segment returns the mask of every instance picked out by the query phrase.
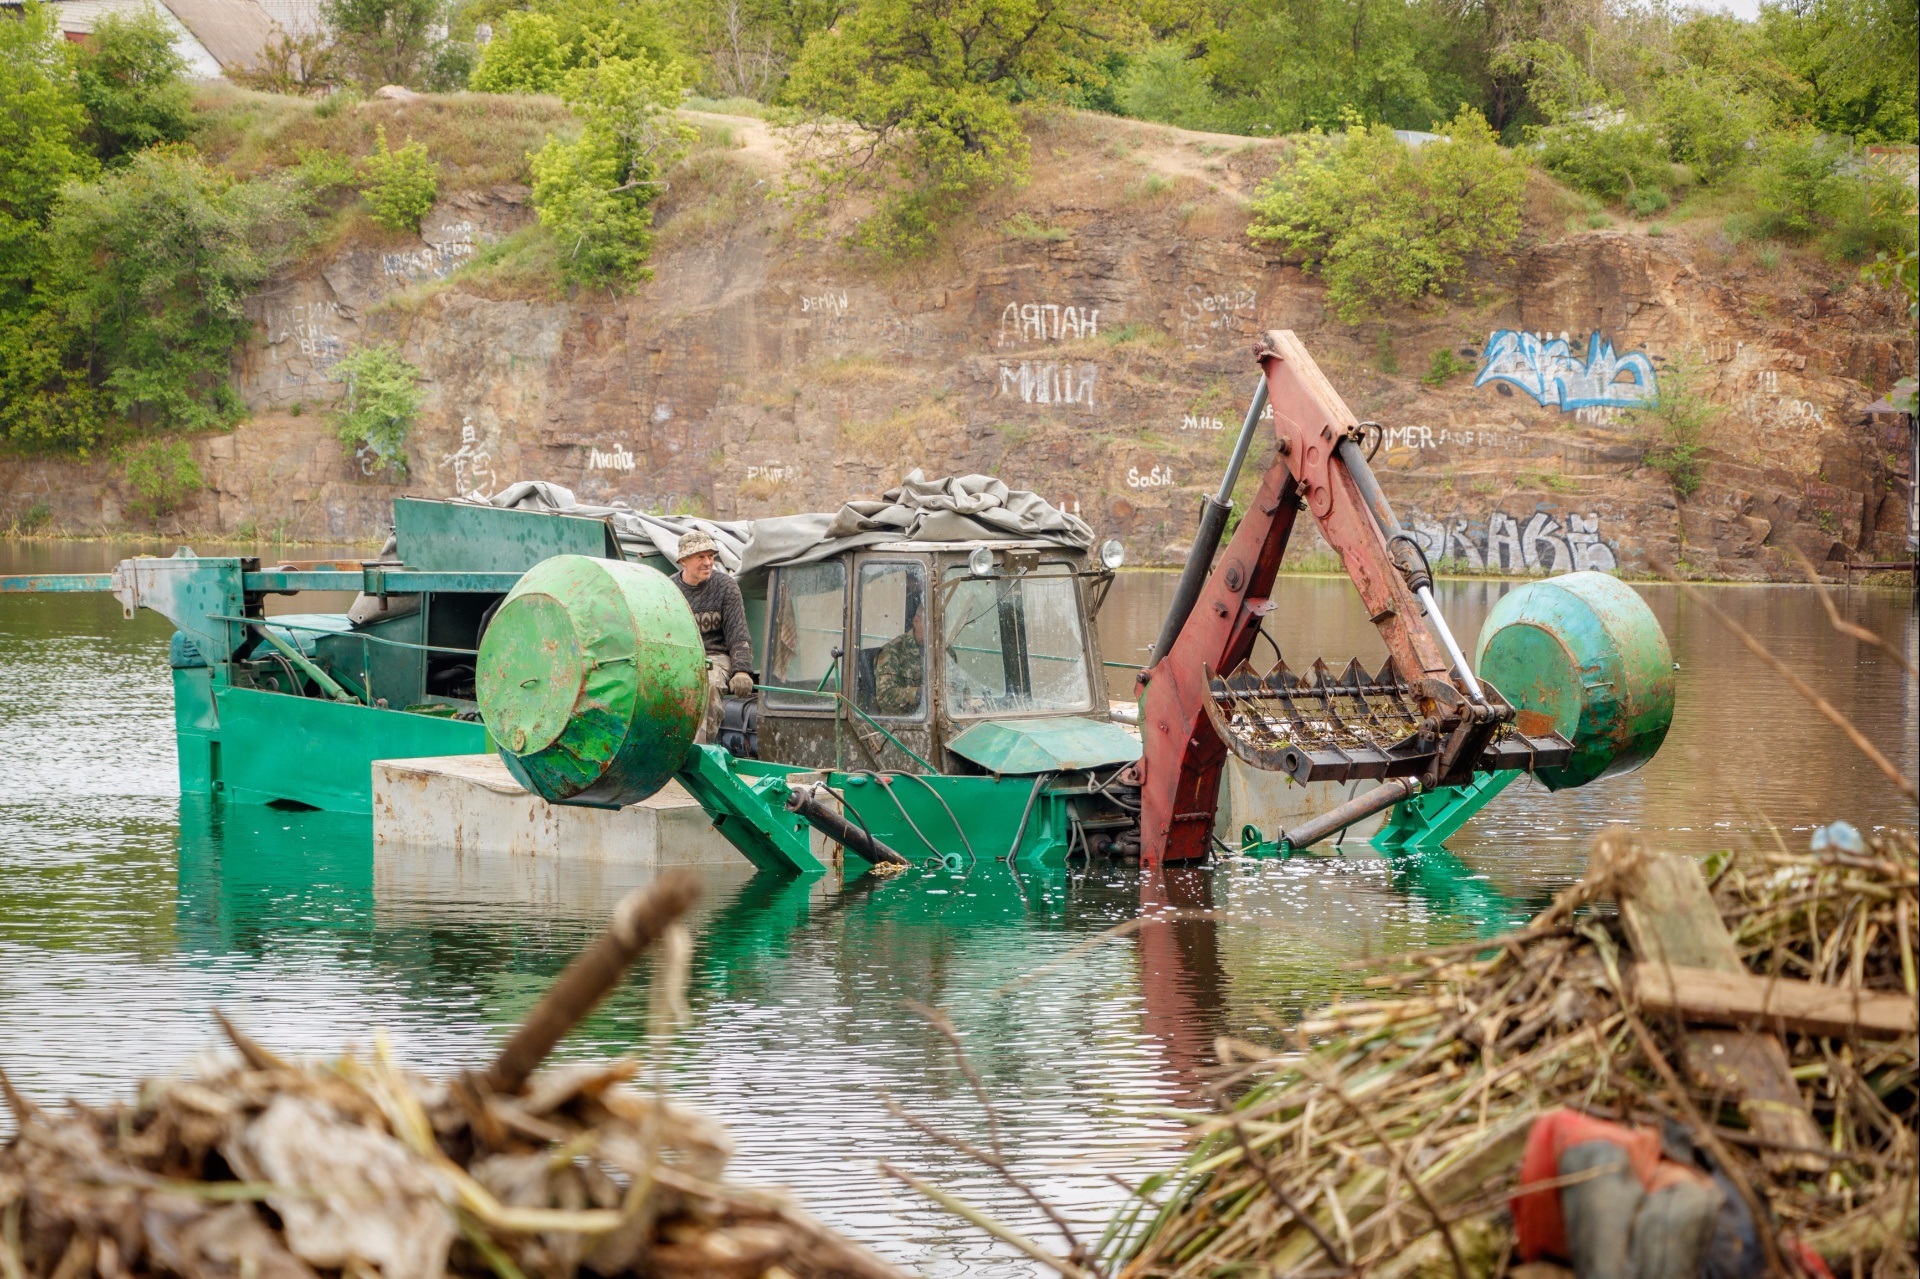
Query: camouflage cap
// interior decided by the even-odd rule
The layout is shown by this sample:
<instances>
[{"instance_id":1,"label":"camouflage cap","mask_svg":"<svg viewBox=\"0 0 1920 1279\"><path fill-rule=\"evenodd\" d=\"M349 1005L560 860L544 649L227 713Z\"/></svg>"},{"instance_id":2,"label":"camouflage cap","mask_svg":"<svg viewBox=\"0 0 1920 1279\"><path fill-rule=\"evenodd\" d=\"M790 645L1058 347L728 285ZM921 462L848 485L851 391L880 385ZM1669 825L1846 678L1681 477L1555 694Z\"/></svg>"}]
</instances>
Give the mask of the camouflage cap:
<instances>
[{"instance_id":1,"label":"camouflage cap","mask_svg":"<svg viewBox=\"0 0 1920 1279\"><path fill-rule=\"evenodd\" d=\"M704 531L695 530L682 536L679 541L677 556L677 562L683 562L691 556L704 552L717 554L718 548L712 537Z\"/></svg>"}]
</instances>

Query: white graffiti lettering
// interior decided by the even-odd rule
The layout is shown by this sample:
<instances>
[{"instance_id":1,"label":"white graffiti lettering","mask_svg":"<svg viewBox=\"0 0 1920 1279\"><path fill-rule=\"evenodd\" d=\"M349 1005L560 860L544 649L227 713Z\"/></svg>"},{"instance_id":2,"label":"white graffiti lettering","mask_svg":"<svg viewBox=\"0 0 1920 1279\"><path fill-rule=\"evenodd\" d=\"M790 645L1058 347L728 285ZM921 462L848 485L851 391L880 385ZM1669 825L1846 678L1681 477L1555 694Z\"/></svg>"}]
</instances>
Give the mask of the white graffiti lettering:
<instances>
[{"instance_id":1,"label":"white graffiti lettering","mask_svg":"<svg viewBox=\"0 0 1920 1279\"><path fill-rule=\"evenodd\" d=\"M826 292L817 295L801 296L800 301L802 313L819 313L837 317L846 316L849 308L849 295L844 289L837 292L829 288Z\"/></svg>"},{"instance_id":2,"label":"white graffiti lettering","mask_svg":"<svg viewBox=\"0 0 1920 1279\"><path fill-rule=\"evenodd\" d=\"M1090 364L1077 365L1023 361L1017 365L1002 364L999 369L999 396L1016 396L1026 404L1070 404L1093 408L1098 366Z\"/></svg>"},{"instance_id":3,"label":"white graffiti lettering","mask_svg":"<svg viewBox=\"0 0 1920 1279\"><path fill-rule=\"evenodd\" d=\"M1015 346L1031 342L1056 342L1095 337L1098 333L1099 309L1079 306L1052 304L1008 303L1001 314L997 342L1000 347Z\"/></svg>"},{"instance_id":4,"label":"white graffiti lettering","mask_svg":"<svg viewBox=\"0 0 1920 1279\"><path fill-rule=\"evenodd\" d=\"M1657 380L1651 361L1642 351L1619 356L1610 341L1603 339L1597 330L1590 334L1584 361L1572 355L1567 337L1501 330L1490 334L1475 388L1493 382L1506 382L1522 390L1544 406L1558 407L1564 412L1591 406L1632 407L1653 401L1657 395Z\"/></svg>"},{"instance_id":5,"label":"white graffiti lettering","mask_svg":"<svg viewBox=\"0 0 1920 1279\"><path fill-rule=\"evenodd\" d=\"M1460 514L1439 520L1414 512L1409 523L1416 541L1432 562L1449 561L1456 568L1471 572L1558 574L1570 571L1614 571L1618 566L1615 548L1601 537L1599 516L1594 513L1567 513L1565 526L1549 512L1536 509L1523 525L1514 517L1498 510L1491 512L1484 525L1476 525Z\"/></svg>"},{"instance_id":6,"label":"white graffiti lettering","mask_svg":"<svg viewBox=\"0 0 1920 1279\"><path fill-rule=\"evenodd\" d=\"M1192 414L1185 414L1183 418L1180 429L1184 431L1220 431L1225 429L1225 424L1223 420L1217 417L1199 416Z\"/></svg>"},{"instance_id":7,"label":"white graffiti lettering","mask_svg":"<svg viewBox=\"0 0 1920 1279\"><path fill-rule=\"evenodd\" d=\"M1217 333L1235 331L1239 318L1251 316L1257 307L1257 291L1251 287L1238 287L1210 294L1197 285L1188 285L1183 295L1180 313L1183 333L1189 347L1205 346L1210 336Z\"/></svg>"},{"instance_id":8,"label":"white graffiti lettering","mask_svg":"<svg viewBox=\"0 0 1920 1279\"><path fill-rule=\"evenodd\" d=\"M1144 473L1136 467L1129 467L1126 477L1126 482L1130 488L1141 489L1171 487L1176 483L1174 473L1171 467L1164 468L1157 464Z\"/></svg>"},{"instance_id":9,"label":"white graffiti lettering","mask_svg":"<svg viewBox=\"0 0 1920 1279\"><path fill-rule=\"evenodd\" d=\"M746 469L746 477L748 481L760 480L778 484L800 479L800 469L797 465L777 464L749 465Z\"/></svg>"},{"instance_id":10,"label":"white graffiti lettering","mask_svg":"<svg viewBox=\"0 0 1920 1279\"><path fill-rule=\"evenodd\" d=\"M1385 428L1384 447L1390 450L1398 448L1421 450L1445 446L1490 449L1516 449L1523 446L1524 438L1518 432L1505 432L1490 428L1471 429L1458 431L1444 427L1436 431L1429 426L1412 425Z\"/></svg>"},{"instance_id":11,"label":"white graffiti lettering","mask_svg":"<svg viewBox=\"0 0 1920 1279\"><path fill-rule=\"evenodd\" d=\"M611 449L604 451L596 447L589 446L588 470L615 470L629 472L635 469L633 453L616 443Z\"/></svg>"},{"instance_id":12,"label":"white graffiti lettering","mask_svg":"<svg viewBox=\"0 0 1920 1279\"><path fill-rule=\"evenodd\" d=\"M463 418L460 446L456 451L442 457L440 465L454 470L456 492L486 496L497 484L489 451L480 441L470 416Z\"/></svg>"}]
</instances>

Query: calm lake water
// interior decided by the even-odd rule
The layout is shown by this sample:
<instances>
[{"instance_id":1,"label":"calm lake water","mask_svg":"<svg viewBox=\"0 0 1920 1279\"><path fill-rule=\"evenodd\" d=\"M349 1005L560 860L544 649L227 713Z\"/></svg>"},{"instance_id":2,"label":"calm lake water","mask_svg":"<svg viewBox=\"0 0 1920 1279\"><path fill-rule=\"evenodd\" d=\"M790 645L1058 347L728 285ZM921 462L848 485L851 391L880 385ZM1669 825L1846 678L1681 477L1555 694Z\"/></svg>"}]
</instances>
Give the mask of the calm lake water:
<instances>
[{"instance_id":1,"label":"calm lake water","mask_svg":"<svg viewBox=\"0 0 1920 1279\"><path fill-rule=\"evenodd\" d=\"M1796 846L1818 822L1913 825L1916 816L1839 734L1677 591L1648 587L1681 666L1677 720L1661 756L1636 774L1560 795L1517 784L1453 841L1452 853L1390 864L1351 847L1342 861L1232 862L1143 885L1137 872L911 874L840 891L713 868L697 925L691 1024L652 1062L679 1095L732 1126L739 1179L788 1186L814 1211L891 1257L929 1274L1026 1274L1031 1267L880 1177L874 1162L887 1158L1044 1235L1008 1193L886 1113L885 1098L978 1142L986 1124L942 1042L901 1001L935 1003L950 1012L1001 1107L1013 1162L1083 1223L1102 1222L1130 1183L1166 1165L1180 1129L1164 1110L1196 1101L1219 1033L1270 1040L1269 1026L1361 981L1347 961L1472 936L1526 916L1581 872L1586 841L1606 821L1628 821L1666 849L1696 854L1780 838ZM165 621L148 612L128 623L108 596L0 596L0 609L0 989L0 1064L29 1096L105 1100L218 1044L207 1011L217 1004L280 1051L328 1055L384 1029L405 1061L430 1074L480 1064L636 877L511 863L454 881L429 858L375 860L368 819L183 802L175 782ZM1920 691L1883 653L1833 633L1808 587L1720 587L1712 595L1913 774L1920 760ZM1270 627L1296 668L1315 655L1377 663L1385 654L1344 579L1285 579ZM1173 589L1171 574L1123 574L1100 621L1108 659L1138 661ZM646 1051L644 970L563 1047L569 1057ZM134 547L0 543L0 571L102 571ZM1843 613L1920 657L1914 614L1905 592L1835 592ZM1223 920L1158 926L1075 949L1136 913L1146 898L1219 907ZM1509 583L1445 582L1439 594L1457 632L1469 639Z\"/></svg>"}]
</instances>

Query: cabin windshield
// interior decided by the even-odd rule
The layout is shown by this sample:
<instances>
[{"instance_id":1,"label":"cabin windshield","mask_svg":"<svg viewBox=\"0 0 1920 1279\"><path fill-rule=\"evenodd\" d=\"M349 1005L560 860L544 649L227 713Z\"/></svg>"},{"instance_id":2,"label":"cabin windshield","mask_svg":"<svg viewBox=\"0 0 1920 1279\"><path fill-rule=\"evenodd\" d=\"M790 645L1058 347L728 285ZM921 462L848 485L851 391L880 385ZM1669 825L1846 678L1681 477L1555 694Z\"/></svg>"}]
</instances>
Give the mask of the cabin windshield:
<instances>
[{"instance_id":1,"label":"cabin windshield","mask_svg":"<svg viewBox=\"0 0 1920 1279\"><path fill-rule=\"evenodd\" d=\"M948 572L949 593L942 610L947 713L957 718L996 714L1088 711L1093 706L1076 582L1068 566L1053 564L1022 577L973 578L961 567Z\"/></svg>"},{"instance_id":2,"label":"cabin windshield","mask_svg":"<svg viewBox=\"0 0 1920 1279\"><path fill-rule=\"evenodd\" d=\"M766 705L781 709L832 710L841 684L840 652L844 646L845 564L838 560L828 560L779 570L773 609L774 622L768 640Z\"/></svg>"}]
</instances>

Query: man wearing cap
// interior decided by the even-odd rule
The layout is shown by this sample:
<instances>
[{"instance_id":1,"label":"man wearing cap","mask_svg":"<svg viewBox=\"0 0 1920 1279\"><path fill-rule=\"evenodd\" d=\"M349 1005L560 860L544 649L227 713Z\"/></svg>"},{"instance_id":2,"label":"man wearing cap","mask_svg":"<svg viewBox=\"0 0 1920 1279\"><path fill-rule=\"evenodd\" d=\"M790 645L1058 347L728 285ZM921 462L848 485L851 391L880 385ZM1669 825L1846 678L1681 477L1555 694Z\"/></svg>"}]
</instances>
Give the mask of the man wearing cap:
<instances>
[{"instance_id":1,"label":"man wearing cap","mask_svg":"<svg viewBox=\"0 0 1920 1279\"><path fill-rule=\"evenodd\" d=\"M722 716L721 699L728 693L741 697L753 696L752 653L741 590L733 577L717 568L717 547L711 536L697 529L681 537L678 548L679 571L672 579L682 592L696 620L706 654L708 682L705 717L696 740L704 744L715 741Z\"/></svg>"}]
</instances>

